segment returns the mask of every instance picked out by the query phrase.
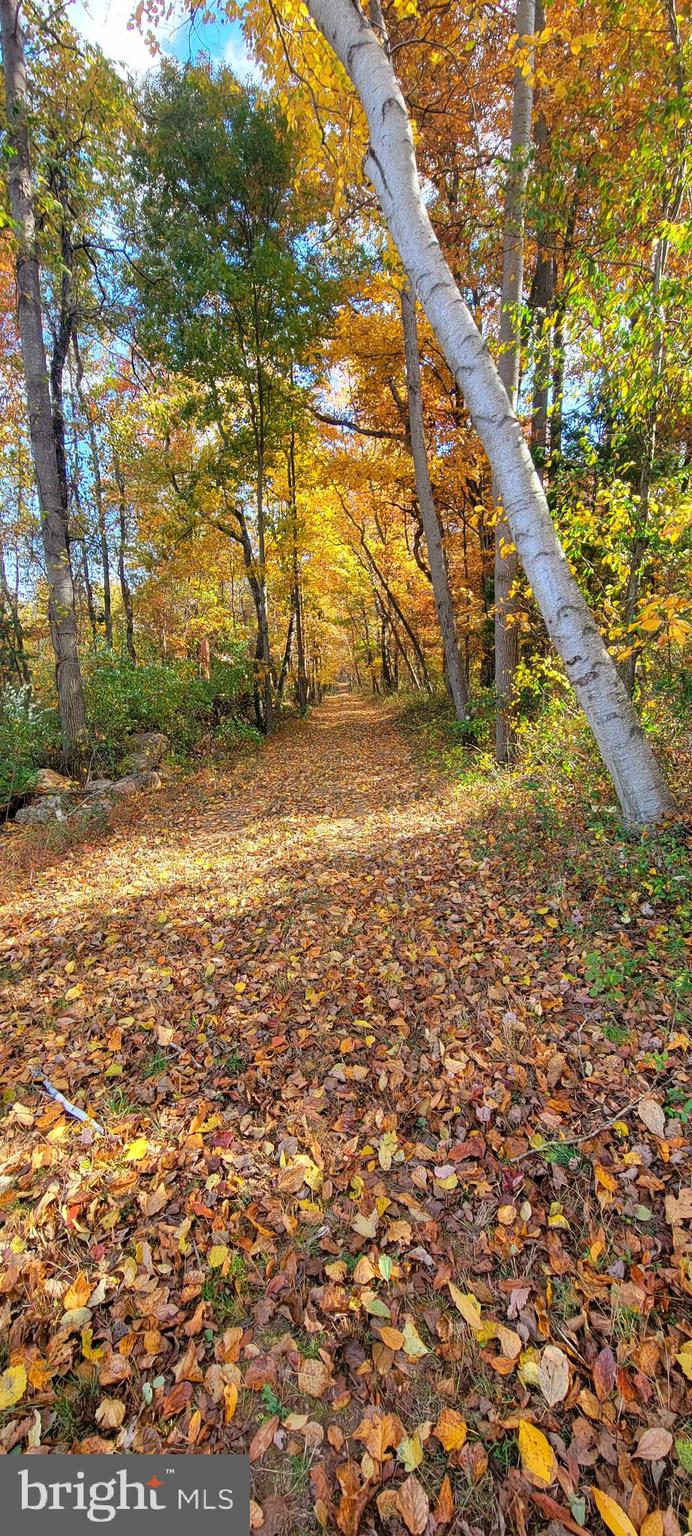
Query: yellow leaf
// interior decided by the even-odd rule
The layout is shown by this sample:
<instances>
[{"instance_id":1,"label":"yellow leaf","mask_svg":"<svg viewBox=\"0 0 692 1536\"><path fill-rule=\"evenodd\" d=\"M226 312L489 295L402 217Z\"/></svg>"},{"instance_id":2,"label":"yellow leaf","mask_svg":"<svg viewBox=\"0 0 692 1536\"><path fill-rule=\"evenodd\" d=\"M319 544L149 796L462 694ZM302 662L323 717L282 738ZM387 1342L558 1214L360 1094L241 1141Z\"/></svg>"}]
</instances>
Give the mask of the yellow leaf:
<instances>
[{"instance_id":1,"label":"yellow leaf","mask_svg":"<svg viewBox=\"0 0 692 1536\"><path fill-rule=\"evenodd\" d=\"M637 1536L636 1528L626 1513L614 1499L593 1485L590 1490L603 1520L614 1536Z\"/></svg>"},{"instance_id":2,"label":"yellow leaf","mask_svg":"<svg viewBox=\"0 0 692 1536\"><path fill-rule=\"evenodd\" d=\"M232 1421L235 1413L238 1400L238 1388L235 1382L228 1382L224 1388L224 1422L228 1424Z\"/></svg>"},{"instance_id":3,"label":"yellow leaf","mask_svg":"<svg viewBox=\"0 0 692 1536\"><path fill-rule=\"evenodd\" d=\"M146 1156L148 1148L148 1143L146 1138L140 1137L131 1142L126 1149L124 1156L126 1161L137 1161L141 1160Z\"/></svg>"},{"instance_id":4,"label":"yellow leaf","mask_svg":"<svg viewBox=\"0 0 692 1536\"><path fill-rule=\"evenodd\" d=\"M14 1406L24 1395L27 1385L27 1374L24 1365L9 1366L0 1376L0 1409L5 1409Z\"/></svg>"},{"instance_id":5,"label":"yellow leaf","mask_svg":"<svg viewBox=\"0 0 692 1536\"><path fill-rule=\"evenodd\" d=\"M69 1311L80 1308L85 1307L93 1289L93 1285L84 1272L79 1272L72 1284L63 1295L62 1301L64 1310Z\"/></svg>"},{"instance_id":6,"label":"yellow leaf","mask_svg":"<svg viewBox=\"0 0 692 1536\"><path fill-rule=\"evenodd\" d=\"M467 1427L466 1423L458 1412L451 1408L445 1407L441 1411L433 1432L442 1445L444 1450L448 1452L460 1449L464 1445L467 1435Z\"/></svg>"},{"instance_id":7,"label":"yellow leaf","mask_svg":"<svg viewBox=\"0 0 692 1536\"><path fill-rule=\"evenodd\" d=\"M428 1348L424 1345L418 1333L414 1321L409 1316L405 1322L403 1332L403 1349L407 1356L411 1359L421 1358L429 1352Z\"/></svg>"},{"instance_id":8,"label":"yellow leaf","mask_svg":"<svg viewBox=\"0 0 692 1536\"><path fill-rule=\"evenodd\" d=\"M448 1281L448 1289L457 1309L473 1331L481 1330L482 1322L479 1302L473 1293L463 1293L452 1281Z\"/></svg>"},{"instance_id":9,"label":"yellow leaf","mask_svg":"<svg viewBox=\"0 0 692 1536\"><path fill-rule=\"evenodd\" d=\"M413 1435L401 1441L397 1449L397 1457L402 1463L407 1472L412 1473L422 1463L424 1455L423 1447L417 1430Z\"/></svg>"},{"instance_id":10,"label":"yellow leaf","mask_svg":"<svg viewBox=\"0 0 692 1536\"><path fill-rule=\"evenodd\" d=\"M692 1339L686 1342L679 1353L675 1357L677 1363L688 1380L692 1381Z\"/></svg>"},{"instance_id":11,"label":"yellow leaf","mask_svg":"<svg viewBox=\"0 0 692 1536\"><path fill-rule=\"evenodd\" d=\"M208 1254L208 1260L209 1266L213 1269L217 1269L222 1267L229 1255L229 1248L224 1244L213 1245Z\"/></svg>"},{"instance_id":12,"label":"yellow leaf","mask_svg":"<svg viewBox=\"0 0 692 1536\"><path fill-rule=\"evenodd\" d=\"M554 1481L557 1471L557 1461L551 1446L543 1432L527 1421L522 1420L519 1424L518 1443L524 1473L530 1475L546 1486Z\"/></svg>"}]
</instances>

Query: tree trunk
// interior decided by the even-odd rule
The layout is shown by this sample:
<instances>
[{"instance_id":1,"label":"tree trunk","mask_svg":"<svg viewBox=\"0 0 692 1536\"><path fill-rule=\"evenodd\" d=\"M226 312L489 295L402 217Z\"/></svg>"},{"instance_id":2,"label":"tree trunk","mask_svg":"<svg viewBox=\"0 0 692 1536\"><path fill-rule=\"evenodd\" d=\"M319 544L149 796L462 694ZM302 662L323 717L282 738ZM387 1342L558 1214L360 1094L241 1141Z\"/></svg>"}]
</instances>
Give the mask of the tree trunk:
<instances>
[{"instance_id":1,"label":"tree trunk","mask_svg":"<svg viewBox=\"0 0 692 1536\"><path fill-rule=\"evenodd\" d=\"M29 145L27 87L23 35L19 21L19 0L1 0L3 66L8 123L7 134L12 153L7 170L10 203L16 244L16 276L18 299L18 323L27 397L31 444L45 556L51 638L56 660L56 677L64 756L69 765L76 765L86 742L86 718L80 668L73 585L52 417L50 390L42 318L42 306Z\"/></svg>"},{"instance_id":2,"label":"tree trunk","mask_svg":"<svg viewBox=\"0 0 692 1536\"><path fill-rule=\"evenodd\" d=\"M514 75L510 151L504 204L502 302L500 321L498 370L512 407L516 408L519 387L524 256L524 206L528 172L528 157L531 138L532 86L517 63ZM516 596L519 570L518 555L495 482L493 492L498 511L495 533L494 591L495 617L496 759L503 764L510 758L513 744L512 700L518 653L518 608ZM534 0L517 0L515 24L519 45L534 32ZM533 51L529 61L533 69Z\"/></svg>"},{"instance_id":3,"label":"tree trunk","mask_svg":"<svg viewBox=\"0 0 692 1536\"><path fill-rule=\"evenodd\" d=\"M126 556L127 529L125 484L118 457L114 453L113 460L113 470L118 492L118 571L126 630L126 648L130 660L134 665L136 658L134 638L134 623L132 593L127 577Z\"/></svg>"},{"instance_id":4,"label":"tree trunk","mask_svg":"<svg viewBox=\"0 0 692 1536\"><path fill-rule=\"evenodd\" d=\"M7 577L3 546L0 541L0 644L7 657L6 672L8 676L15 672L18 682L23 686L31 686L31 676L25 648L25 638L21 621L17 599L11 590Z\"/></svg>"},{"instance_id":5,"label":"tree trunk","mask_svg":"<svg viewBox=\"0 0 692 1536\"><path fill-rule=\"evenodd\" d=\"M298 541L297 491L295 461L295 435L292 427L288 459L288 479L291 510L293 596L295 619L297 674L297 697L300 711L304 712L307 707L307 680L305 664L305 655Z\"/></svg>"},{"instance_id":6,"label":"tree trunk","mask_svg":"<svg viewBox=\"0 0 692 1536\"><path fill-rule=\"evenodd\" d=\"M549 452L550 410L550 391L552 367L552 332L555 283L555 257L550 229L545 222L536 229L537 261L531 293L534 358L531 440L532 455L539 478L544 481ZM536 116L534 135L537 166L545 169L549 146L549 133L544 114L539 110ZM539 32L545 28L544 0L535 0L535 29Z\"/></svg>"},{"instance_id":7,"label":"tree trunk","mask_svg":"<svg viewBox=\"0 0 692 1536\"><path fill-rule=\"evenodd\" d=\"M650 402L645 425L643 453L639 479L639 503L637 513L637 527L631 549L625 604L625 622L628 628L634 625L637 616L643 571L649 542L648 526L651 489L656 453L664 356L665 316L661 301L661 287L665 273L669 248L669 234L660 234L654 244L651 267L651 297L653 309ZM684 110L685 79L681 38L675 0L665 0L671 47L675 61L676 77L681 114ZM664 212L666 222L674 226L680 215L686 188L685 157L682 151ZM622 674L629 696L633 695L641 646L633 636L629 654L624 660Z\"/></svg>"},{"instance_id":8,"label":"tree trunk","mask_svg":"<svg viewBox=\"0 0 692 1536\"><path fill-rule=\"evenodd\" d=\"M470 417L488 456L511 534L550 635L586 715L616 789L627 822L654 823L673 808L671 797L618 673L566 561L520 425L495 366L445 260L431 224L418 179L410 119L394 71L365 16L351 0L308 0L308 10L351 78L366 111L371 139L366 165L405 268L467 402Z\"/></svg>"},{"instance_id":9,"label":"tree trunk","mask_svg":"<svg viewBox=\"0 0 692 1536\"><path fill-rule=\"evenodd\" d=\"M98 443L90 401L85 395L82 389L82 378L83 372L77 334L73 335L73 347L76 365L76 388L87 428L89 441L100 548L104 599L104 619L106 644L110 650L113 646L113 626L108 539Z\"/></svg>"},{"instance_id":10,"label":"tree trunk","mask_svg":"<svg viewBox=\"0 0 692 1536\"><path fill-rule=\"evenodd\" d=\"M266 596L265 534L264 469L263 452L259 451L256 495L258 536L258 569L256 573L258 585L256 606L257 610L258 628L256 652L256 668L258 675L259 690L262 700L263 731L268 735L272 732L273 722L272 666Z\"/></svg>"},{"instance_id":11,"label":"tree trunk","mask_svg":"<svg viewBox=\"0 0 692 1536\"><path fill-rule=\"evenodd\" d=\"M285 685L291 662L295 621L295 587L291 594L291 604L286 641L277 684L277 699L280 704L282 702Z\"/></svg>"},{"instance_id":12,"label":"tree trunk","mask_svg":"<svg viewBox=\"0 0 692 1536\"><path fill-rule=\"evenodd\" d=\"M467 720L469 711L469 694L467 678L461 661L446 559L430 476L425 438L422 399L420 361L414 296L408 282L402 293L402 314L406 367L410 444L414 467L418 502L425 535L435 605L443 643L445 674L458 720Z\"/></svg>"}]
</instances>

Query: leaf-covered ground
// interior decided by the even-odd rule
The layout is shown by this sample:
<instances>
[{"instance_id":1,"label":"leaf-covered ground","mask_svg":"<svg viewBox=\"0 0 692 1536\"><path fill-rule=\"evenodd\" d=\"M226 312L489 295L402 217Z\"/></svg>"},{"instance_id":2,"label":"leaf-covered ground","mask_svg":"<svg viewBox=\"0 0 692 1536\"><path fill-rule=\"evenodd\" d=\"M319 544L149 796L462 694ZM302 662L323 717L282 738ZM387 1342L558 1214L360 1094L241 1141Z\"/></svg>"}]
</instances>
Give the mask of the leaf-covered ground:
<instances>
[{"instance_id":1,"label":"leaf-covered ground","mask_svg":"<svg viewBox=\"0 0 692 1536\"><path fill-rule=\"evenodd\" d=\"M14 888L2 921L0 1324L6 1348L0 1387L2 1450L249 1450L253 1465L253 1529L270 1533L418 1536L425 1532L578 1531L667 1536L686 1530L691 1450L692 1309L689 1037L684 1030L684 868L677 837L627 843L599 807L540 791L461 790L416 759L392 711L337 697L226 774L204 771L143 802L140 819ZM105 1128L103 1137L74 1120L35 1081L39 1071Z\"/></svg>"}]
</instances>

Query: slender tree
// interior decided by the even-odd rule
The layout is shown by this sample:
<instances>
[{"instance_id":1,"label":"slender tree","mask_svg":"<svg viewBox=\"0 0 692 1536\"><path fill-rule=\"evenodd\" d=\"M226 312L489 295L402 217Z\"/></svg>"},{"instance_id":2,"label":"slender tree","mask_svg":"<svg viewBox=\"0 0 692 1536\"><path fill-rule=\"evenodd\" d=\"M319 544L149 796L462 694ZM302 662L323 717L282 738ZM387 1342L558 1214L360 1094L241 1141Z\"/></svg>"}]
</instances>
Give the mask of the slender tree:
<instances>
[{"instance_id":1,"label":"slender tree","mask_svg":"<svg viewBox=\"0 0 692 1536\"><path fill-rule=\"evenodd\" d=\"M512 407L516 408L519 385L524 256L524 204L528 172L528 158L531 134L532 93L531 74L533 55L530 51L528 58L520 55L514 73L509 167L506 180L503 228L503 262L498 371ZM519 570L517 552L496 483L492 488L498 508L495 535L494 585L495 625L496 755L498 762L508 761L512 740L511 706L518 651L517 609L516 592ZM534 32L535 0L517 0L515 27L519 49L525 48L527 38Z\"/></svg>"},{"instance_id":2,"label":"slender tree","mask_svg":"<svg viewBox=\"0 0 692 1536\"><path fill-rule=\"evenodd\" d=\"M18 323L30 425L30 437L40 515L49 598L50 633L56 660L56 679L65 761L74 766L82 751L86 734L86 718L79 658L73 582L53 420L43 324L43 312L30 151L28 100L24 39L17 0L1 0L3 68L10 154L7 174L16 253L16 275L18 302Z\"/></svg>"},{"instance_id":3,"label":"slender tree","mask_svg":"<svg viewBox=\"0 0 692 1536\"><path fill-rule=\"evenodd\" d=\"M468 684L460 653L445 553L429 470L423 415L420 361L414 294L408 281L402 291L402 314L406 367L409 435L415 474L417 499L425 537L432 588L443 645L446 678L457 717L460 721L467 719L469 708Z\"/></svg>"}]
</instances>

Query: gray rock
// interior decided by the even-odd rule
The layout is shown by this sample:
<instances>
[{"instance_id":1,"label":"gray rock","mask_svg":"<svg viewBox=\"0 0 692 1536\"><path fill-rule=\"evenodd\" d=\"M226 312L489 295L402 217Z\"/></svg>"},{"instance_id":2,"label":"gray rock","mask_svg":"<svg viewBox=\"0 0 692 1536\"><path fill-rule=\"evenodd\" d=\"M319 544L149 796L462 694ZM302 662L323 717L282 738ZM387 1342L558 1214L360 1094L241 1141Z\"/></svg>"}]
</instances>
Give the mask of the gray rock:
<instances>
[{"instance_id":1,"label":"gray rock","mask_svg":"<svg viewBox=\"0 0 692 1536\"><path fill-rule=\"evenodd\" d=\"M128 795L144 789L153 789L161 787L161 780L159 774L153 771L131 774L113 783L110 789L110 793L118 795Z\"/></svg>"},{"instance_id":2,"label":"gray rock","mask_svg":"<svg viewBox=\"0 0 692 1536\"><path fill-rule=\"evenodd\" d=\"M140 732L132 735L128 739L124 762L130 770L131 774L146 772L157 767L168 749L169 743L165 734L157 732Z\"/></svg>"},{"instance_id":3,"label":"gray rock","mask_svg":"<svg viewBox=\"0 0 692 1536\"><path fill-rule=\"evenodd\" d=\"M89 780L84 786L83 793L90 796L99 796L107 793L113 789L114 785L114 781L105 778Z\"/></svg>"},{"instance_id":4,"label":"gray rock","mask_svg":"<svg viewBox=\"0 0 692 1536\"><path fill-rule=\"evenodd\" d=\"M16 813L15 820L18 824L33 825L46 825L52 821L63 822L67 819L67 810L63 795L43 795L36 803L25 806Z\"/></svg>"}]
</instances>

